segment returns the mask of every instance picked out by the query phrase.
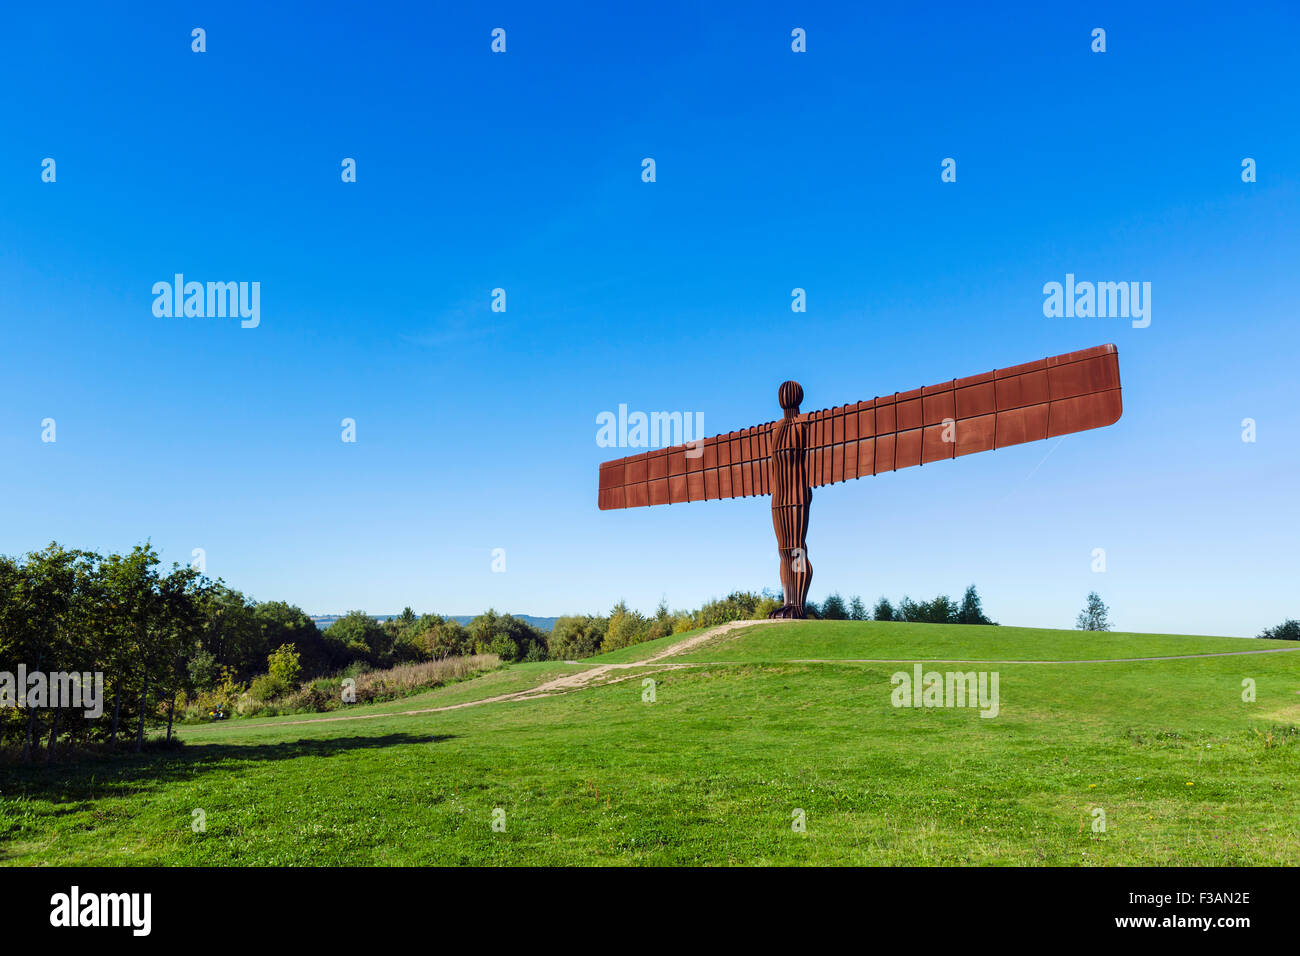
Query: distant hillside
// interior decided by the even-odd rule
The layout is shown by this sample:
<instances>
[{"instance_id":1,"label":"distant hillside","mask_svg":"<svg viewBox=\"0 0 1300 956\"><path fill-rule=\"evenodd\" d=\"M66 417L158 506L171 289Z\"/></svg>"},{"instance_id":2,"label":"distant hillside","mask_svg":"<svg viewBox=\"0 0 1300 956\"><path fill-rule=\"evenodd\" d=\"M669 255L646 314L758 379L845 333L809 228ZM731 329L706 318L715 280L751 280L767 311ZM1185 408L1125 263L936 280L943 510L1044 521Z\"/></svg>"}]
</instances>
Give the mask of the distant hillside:
<instances>
[{"instance_id":1,"label":"distant hillside","mask_svg":"<svg viewBox=\"0 0 1300 956\"><path fill-rule=\"evenodd\" d=\"M515 618L520 619L544 632L551 632L558 617L541 617L524 614L512 614ZM324 615L312 615L311 618L321 630L326 629L343 615L336 614L326 614ZM449 617L466 626L477 615L453 615ZM391 614L371 615L376 621L382 622L399 615Z\"/></svg>"}]
</instances>

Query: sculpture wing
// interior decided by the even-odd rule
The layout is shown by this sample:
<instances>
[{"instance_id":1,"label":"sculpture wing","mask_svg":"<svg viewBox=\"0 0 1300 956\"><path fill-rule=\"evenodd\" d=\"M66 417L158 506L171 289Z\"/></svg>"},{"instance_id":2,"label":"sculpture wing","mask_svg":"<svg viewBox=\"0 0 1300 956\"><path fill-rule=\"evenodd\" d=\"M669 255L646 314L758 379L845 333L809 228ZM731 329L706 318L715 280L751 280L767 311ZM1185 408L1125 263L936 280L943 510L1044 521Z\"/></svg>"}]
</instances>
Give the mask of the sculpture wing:
<instances>
[{"instance_id":1,"label":"sculpture wing","mask_svg":"<svg viewBox=\"0 0 1300 956\"><path fill-rule=\"evenodd\" d=\"M603 510L769 494L771 423L761 425L704 439L698 442L661 449L602 463L599 476L598 505Z\"/></svg>"},{"instance_id":2,"label":"sculpture wing","mask_svg":"<svg viewBox=\"0 0 1300 956\"><path fill-rule=\"evenodd\" d=\"M1122 414L1117 348L1110 344L799 416L809 424L808 478L813 487L1113 424ZM772 421L762 425L705 439L699 443L659 449L601 464L597 502L602 510L769 494Z\"/></svg>"},{"instance_id":3,"label":"sculpture wing","mask_svg":"<svg viewBox=\"0 0 1300 956\"><path fill-rule=\"evenodd\" d=\"M1113 424L1121 416L1122 407L1117 348L1109 344L827 410L810 413L809 482L814 487Z\"/></svg>"}]
</instances>

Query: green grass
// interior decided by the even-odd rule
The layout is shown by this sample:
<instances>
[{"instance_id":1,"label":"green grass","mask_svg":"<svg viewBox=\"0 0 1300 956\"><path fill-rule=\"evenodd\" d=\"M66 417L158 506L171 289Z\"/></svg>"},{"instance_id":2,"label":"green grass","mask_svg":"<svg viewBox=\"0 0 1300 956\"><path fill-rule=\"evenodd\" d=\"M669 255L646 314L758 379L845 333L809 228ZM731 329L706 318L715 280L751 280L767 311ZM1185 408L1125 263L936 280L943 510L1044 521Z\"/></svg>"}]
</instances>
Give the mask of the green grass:
<instances>
[{"instance_id":1,"label":"green grass","mask_svg":"<svg viewBox=\"0 0 1300 956\"><path fill-rule=\"evenodd\" d=\"M706 629L702 628L660 638L583 659L581 663L589 665L619 663L630 663L646 659L654 654L682 641L699 635Z\"/></svg>"},{"instance_id":2,"label":"green grass","mask_svg":"<svg viewBox=\"0 0 1300 956\"><path fill-rule=\"evenodd\" d=\"M296 722L301 716L184 727L184 752L52 768L6 769L0 779L0 861L19 864L811 864L1294 865L1300 850L1300 652L1139 663L998 665L1000 715L986 720L975 710L894 708L890 675L906 665L790 662L799 657L1097 658L1295 646L1275 641L835 622L756 627L682 657L742 662L654 672L656 702L642 702L642 677L540 699L502 702L410 717L395 713L518 691L582 667L560 664L521 665L414 697L346 712L378 714L373 720ZM1256 680L1257 702L1241 701L1242 678ZM1094 806L1106 811L1107 832L1091 832ZM649 656L644 646L616 653L625 664ZM795 809L806 812L807 832L790 829ZM190 830L195 809L206 813L206 833ZM497 807L506 810L505 833L490 828Z\"/></svg>"},{"instance_id":3,"label":"green grass","mask_svg":"<svg viewBox=\"0 0 1300 956\"><path fill-rule=\"evenodd\" d=\"M587 664L560 662L520 663L481 676L384 702L319 713L305 713L263 718L236 718L229 721L211 722L184 726L183 736L186 741L225 738L233 728L238 736L245 728L359 715L396 714L457 704L530 689L550 679L586 670Z\"/></svg>"},{"instance_id":4,"label":"green grass","mask_svg":"<svg viewBox=\"0 0 1300 956\"><path fill-rule=\"evenodd\" d=\"M838 621L794 622L789 627L773 629L765 626L731 632L673 660L757 662L799 659L1016 660L1089 660L1257 650L1294 643L1235 638L1105 632L1089 632L1009 627Z\"/></svg>"}]
</instances>

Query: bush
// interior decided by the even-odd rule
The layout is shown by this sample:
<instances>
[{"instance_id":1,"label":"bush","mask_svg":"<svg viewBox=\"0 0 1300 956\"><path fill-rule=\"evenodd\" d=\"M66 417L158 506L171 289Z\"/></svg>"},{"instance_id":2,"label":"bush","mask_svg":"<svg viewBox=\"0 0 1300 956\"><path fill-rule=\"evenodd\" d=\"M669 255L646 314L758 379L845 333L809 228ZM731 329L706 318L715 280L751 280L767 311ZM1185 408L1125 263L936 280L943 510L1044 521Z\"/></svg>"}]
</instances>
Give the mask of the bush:
<instances>
[{"instance_id":1,"label":"bush","mask_svg":"<svg viewBox=\"0 0 1300 956\"><path fill-rule=\"evenodd\" d=\"M648 623L641 613L628 610L625 602L619 601L611 611L606 628L606 632L602 647L603 652L634 645L648 639L649 635Z\"/></svg>"},{"instance_id":2,"label":"bush","mask_svg":"<svg viewBox=\"0 0 1300 956\"><path fill-rule=\"evenodd\" d=\"M255 701L264 703L289 694L292 688L279 678L271 674L257 676L250 684L246 694Z\"/></svg>"},{"instance_id":3,"label":"bush","mask_svg":"<svg viewBox=\"0 0 1300 956\"><path fill-rule=\"evenodd\" d=\"M195 651L194 656L187 662L187 671L190 682L194 688L200 691L210 690L218 684L221 678L221 670L212 654L200 647Z\"/></svg>"},{"instance_id":4,"label":"bush","mask_svg":"<svg viewBox=\"0 0 1300 956\"><path fill-rule=\"evenodd\" d=\"M546 635L526 622L509 614L498 615L492 608L471 621L467 629L473 652L477 654L492 653L507 661L523 660L530 652L530 646L537 643L546 648ZM513 646L507 648L506 642Z\"/></svg>"},{"instance_id":5,"label":"bush","mask_svg":"<svg viewBox=\"0 0 1300 956\"><path fill-rule=\"evenodd\" d=\"M361 611L350 611L328 627L325 633L326 637L343 645L350 659L361 659L375 665L382 665L391 651L392 636L373 618Z\"/></svg>"},{"instance_id":6,"label":"bush","mask_svg":"<svg viewBox=\"0 0 1300 956\"><path fill-rule=\"evenodd\" d=\"M695 615L692 627L686 629L710 627L736 620L757 619L760 607L764 605L766 595L754 592L745 592L737 591L730 594L725 598L705 603Z\"/></svg>"},{"instance_id":7,"label":"bush","mask_svg":"<svg viewBox=\"0 0 1300 956\"><path fill-rule=\"evenodd\" d=\"M353 677L356 705L398 698L481 674L499 667L502 661L491 655L476 655L403 665L385 670L360 671ZM351 705L343 702L343 680L353 675L342 673L332 677L318 678L296 690L290 689L277 697L271 690L274 680L270 675L263 675L224 712L245 717L332 711ZM183 719L190 722L210 719L211 707L188 703L182 712Z\"/></svg>"},{"instance_id":8,"label":"bush","mask_svg":"<svg viewBox=\"0 0 1300 956\"><path fill-rule=\"evenodd\" d=\"M655 639L670 636L673 632L673 616L665 599L661 599L653 617L647 622L647 639Z\"/></svg>"},{"instance_id":9,"label":"bush","mask_svg":"<svg viewBox=\"0 0 1300 956\"><path fill-rule=\"evenodd\" d=\"M438 619L428 623L425 629L418 639L422 644L428 659L435 660L469 653L471 641L465 628L458 622L453 619Z\"/></svg>"},{"instance_id":10,"label":"bush","mask_svg":"<svg viewBox=\"0 0 1300 956\"><path fill-rule=\"evenodd\" d=\"M563 660L573 660L591 656L599 652L604 640L606 621L603 617L588 616L561 616L555 623L547 641L550 659Z\"/></svg>"},{"instance_id":11,"label":"bush","mask_svg":"<svg viewBox=\"0 0 1300 956\"><path fill-rule=\"evenodd\" d=\"M268 656L268 675L272 677L281 685L287 688L291 688L296 685L302 669L300 663L299 655L293 644L283 644Z\"/></svg>"}]
</instances>

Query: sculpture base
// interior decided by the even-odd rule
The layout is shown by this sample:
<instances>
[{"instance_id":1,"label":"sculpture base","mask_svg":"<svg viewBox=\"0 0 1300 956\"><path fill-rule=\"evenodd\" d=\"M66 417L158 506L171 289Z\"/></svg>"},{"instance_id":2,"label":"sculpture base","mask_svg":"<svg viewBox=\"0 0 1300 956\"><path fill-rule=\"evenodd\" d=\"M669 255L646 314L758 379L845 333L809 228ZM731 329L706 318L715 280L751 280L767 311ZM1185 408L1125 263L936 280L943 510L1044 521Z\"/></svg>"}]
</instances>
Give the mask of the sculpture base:
<instances>
[{"instance_id":1,"label":"sculpture base","mask_svg":"<svg viewBox=\"0 0 1300 956\"><path fill-rule=\"evenodd\" d=\"M768 619L806 619L806 615L803 608L787 604L768 613Z\"/></svg>"}]
</instances>

